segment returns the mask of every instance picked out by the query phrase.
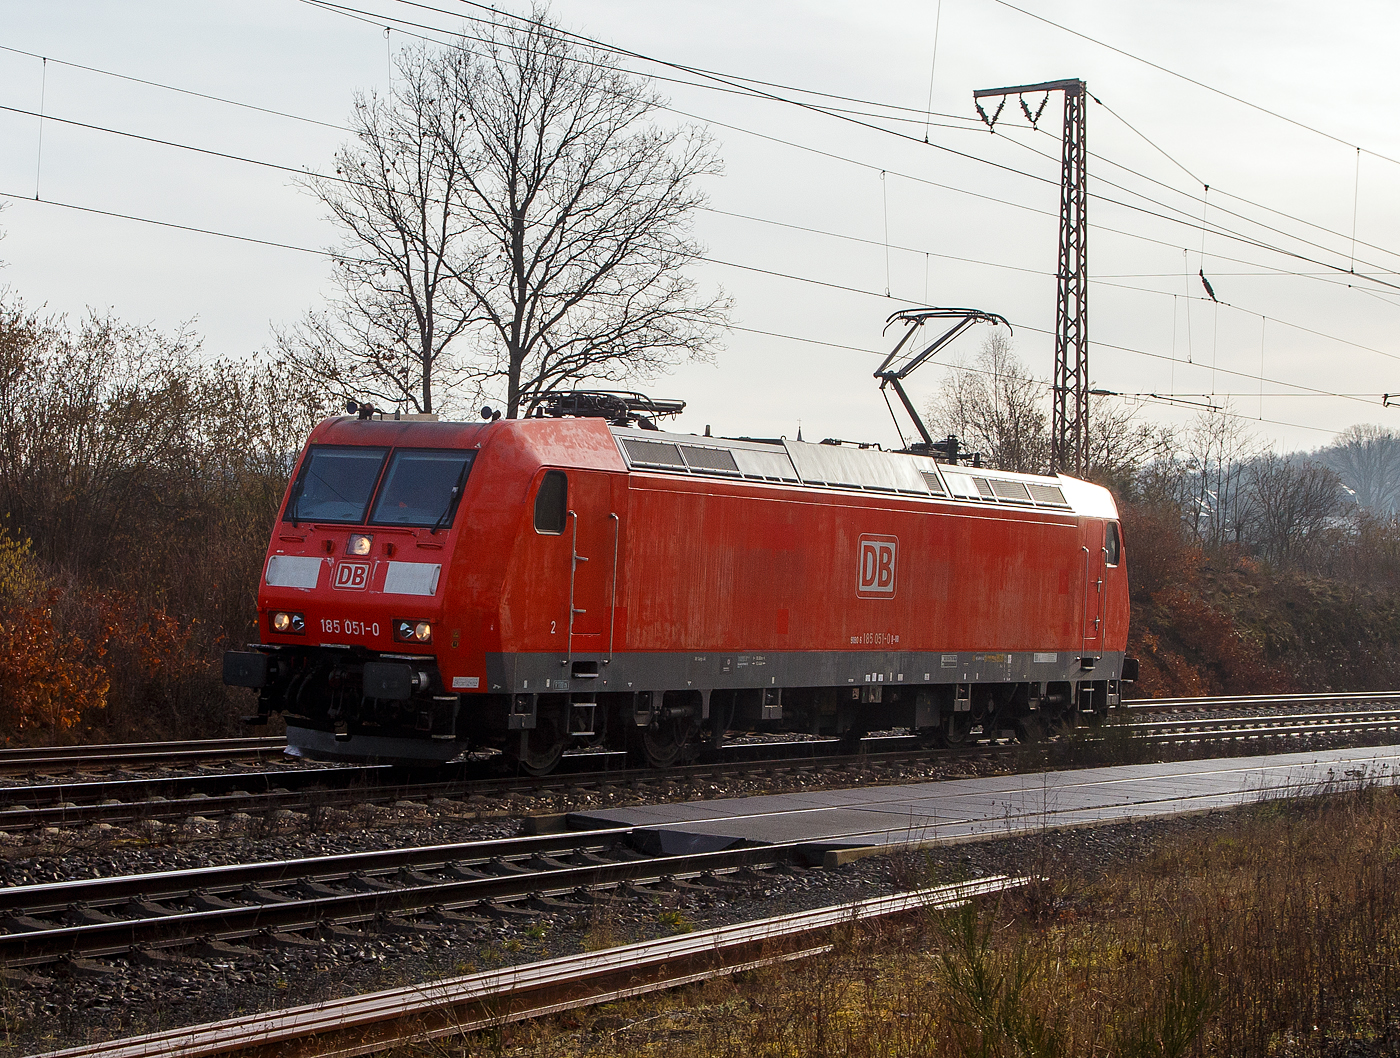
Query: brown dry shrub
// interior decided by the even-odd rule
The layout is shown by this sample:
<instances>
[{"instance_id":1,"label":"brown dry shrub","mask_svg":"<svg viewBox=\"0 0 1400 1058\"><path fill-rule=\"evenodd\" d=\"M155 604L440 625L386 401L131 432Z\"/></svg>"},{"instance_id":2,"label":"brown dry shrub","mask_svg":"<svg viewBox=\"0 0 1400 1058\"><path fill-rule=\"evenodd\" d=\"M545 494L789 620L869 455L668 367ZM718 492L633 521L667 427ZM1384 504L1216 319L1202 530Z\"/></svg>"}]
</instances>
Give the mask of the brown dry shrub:
<instances>
[{"instance_id":1,"label":"brown dry shrub","mask_svg":"<svg viewBox=\"0 0 1400 1058\"><path fill-rule=\"evenodd\" d=\"M73 327L61 317L42 318L13 299L0 298L0 509L9 532L0 534L0 613L12 637L27 629L47 642L23 647L4 673L6 701L27 714L59 693L43 681L63 678L66 648L80 642L70 674L73 697L43 730L96 739L192 738L232 733L243 709L220 683L221 651L256 637L255 588L271 525L292 461L322 407L283 370L262 358L210 362L188 330L168 335L95 314ZM29 613L36 585L63 589L39 611ZM11 724L11 737L37 739L40 729ZM99 668L109 683L99 695Z\"/></svg>"},{"instance_id":2,"label":"brown dry shrub","mask_svg":"<svg viewBox=\"0 0 1400 1058\"><path fill-rule=\"evenodd\" d=\"M54 605L63 594L55 588L35 605L12 606L0 618L0 738L7 744L37 740L64 741L81 720L105 706L111 681L102 663L110 630L100 622L88 637L55 626Z\"/></svg>"},{"instance_id":3,"label":"brown dry shrub","mask_svg":"<svg viewBox=\"0 0 1400 1058\"><path fill-rule=\"evenodd\" d=\"M1262 693L1288 688L1288 678L1266 662L1262 648L1238 626L1230 614L1202 597L1179 588L1173 588L1161 593L1157 600L1185 657L1194 659L1193 665L1212 693Z\"/></svg>"},{"instance_id":4,"label":"brown dry shrub","mask_svg":"<svg viewBox=\"0 0 1400 1058\"><path fill-rule=\"evenodd\" d=\"M1122 504L1120 515L1124 538L1124 551L1128 561L1129 592L1132 599L1148 598L1170 587L1183 587L1196 583L1203 560L1201 546L1190 538L1178 508L1172 503Z\"/></svg>"}]
</instances>

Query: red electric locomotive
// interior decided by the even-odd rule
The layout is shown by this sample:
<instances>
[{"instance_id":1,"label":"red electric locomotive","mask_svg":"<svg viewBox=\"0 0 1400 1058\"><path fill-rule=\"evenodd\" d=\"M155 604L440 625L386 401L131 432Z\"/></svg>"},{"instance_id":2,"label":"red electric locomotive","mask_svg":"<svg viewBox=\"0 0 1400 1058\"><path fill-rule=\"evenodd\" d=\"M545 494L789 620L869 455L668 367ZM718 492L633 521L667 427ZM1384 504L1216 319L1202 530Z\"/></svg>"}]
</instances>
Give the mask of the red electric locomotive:
<instances>
[{"instance_id":1,"label":"red electric locomotive","mask_svg":"<svg viewBox=\"0 0 1400 1058\"><path fill-rule=\"evenodd\" d=\"M529 772L546 773L569 748L626 748L663 767L736 730L791 730L850 737L897 727L952 743L1013 728L1027 735L1113 707L1135 664L1125 657L1128 605L1124 551L1113 498L1105 489L1076 479L1007 473L939 462L930 438L899 453L840 444L719 438L636 428L643 401L598 394L565 394L538 417L467 424L354 414L328 419L313 430L278 515L259 591L260 643L225 656L225 682L259 690L259 719L282 712L293 748L312 756L438 762L481 747L501 748Z\"/></svg>"}]
</instances>

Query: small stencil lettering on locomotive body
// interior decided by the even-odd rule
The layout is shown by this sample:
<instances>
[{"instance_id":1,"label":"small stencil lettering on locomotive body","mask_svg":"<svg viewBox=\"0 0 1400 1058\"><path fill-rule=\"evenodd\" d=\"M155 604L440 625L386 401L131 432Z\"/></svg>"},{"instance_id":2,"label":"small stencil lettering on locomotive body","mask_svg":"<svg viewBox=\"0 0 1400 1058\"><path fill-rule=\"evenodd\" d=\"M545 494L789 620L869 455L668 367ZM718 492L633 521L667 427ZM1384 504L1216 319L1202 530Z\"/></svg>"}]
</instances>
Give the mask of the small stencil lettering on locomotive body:
<instances>
[{"instance_id":1,"label":"small stencil lettering on locomotive body","mask_svg":"<svg viewBox=\"0 0 1400 1058\"><path fill-rule=\"evenodd\" d=\"M893 536L861 535L859 539L858 560L858 580L857 595L861 598L891 598L895 597L898 539Z\"/></svg>"}]
</instances>

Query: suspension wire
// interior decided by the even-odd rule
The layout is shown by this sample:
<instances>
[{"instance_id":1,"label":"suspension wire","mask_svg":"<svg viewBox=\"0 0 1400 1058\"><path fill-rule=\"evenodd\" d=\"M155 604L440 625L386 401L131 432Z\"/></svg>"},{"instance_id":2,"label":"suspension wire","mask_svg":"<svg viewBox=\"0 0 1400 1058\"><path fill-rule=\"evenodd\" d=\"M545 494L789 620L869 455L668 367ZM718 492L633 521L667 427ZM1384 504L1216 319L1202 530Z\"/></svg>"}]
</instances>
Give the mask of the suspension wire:
<instances>
[{"instance_id":1,"label":"suspension wire","mask_svg":"<svg viewBox=\"0 0 1400 1058\"><path fill-rule=\"evenodd\" d=\"M47 58L41 58L41 95L38 119L38 133L36 159L36 174L34 198L37 202L40 198L40 185L41 175L45 104L46 96Z\"/></svg>"},{"instance_id":2,"label":"suspension wire","mask_svg":"<svg viewBox=\"0 0 1400 1058\"><path fill-rule=\"evenodd\" d=\"M1262 422L1262 407L1265 363L1265 338L1267 323L1267 316L1261 316L1260 364L1259 381L1259 402L1258 417Z\"/></svg>"},{"instance_id":3,"label":"suspension wire","mask_svg":"<svg viewBox=\"0 0 1400 1058\"><path fill-rule=\"evenodd\" d=\"M1194 183L1201 184L1205 183L1183 164L1155 142L1102 101L1098 96L1090 94L1095 102L1106 110L1121 123L1188 176Z\"/></svg>"},{"instance_id":4,"label":"suspension wire","mask_svg":"<svg viewBox=\"0 0 1400 1058\"><path fill-rule=\"evenodd\" d=\"M780 95L774 92L748 87L750 85L760 85L766 88L776 88L810 94L830 96L829 93L814 92L806 89L797 89L730 74L721 74L698 68L687 67L681 64L659 59L595 40L564 30L558 30L561 36L580 41L604 51L653 63L671 69L717 82L717 84L698 84L692 81L680 81L675 83L721 91L735 91L750 97L784 103L851 123L860 127L882 132L900 139L921 142L917 137L852 117L832 108L805 102ZM459 32L455 32L397 17L391 17L393 22L404 32L423 40L450 46L463 47L461 44L453 45L436 37L427 37L412 30L421 30L436 34L455 37L460 40L465 39L482 40L486 39ZM345 16L357 21L378 25L378 22L369 17L370 13L333 0L298 0L300 2L325 11ZM1045 178L1010 167L936 143L929 143L936 149L1040 182L1057 185L1058 181ZM1221 229L1221 233L1234 239L1267 251L1271 251L1324 267L1336 267L1337 271L1345 273L1340 267L1327 265L1325 262L1306 257L1296 252L1270 246L1257 240L1232 232L1227 229ZM539 20L498 10L470 0L458 0L458 2L490 12L493 16L509 18L530 25L543 25ZM445 9L417 0L399 0L399 2L411 7L443 14L450 14ZM1167 220L1175 220L1139 206L1108 199L1103 200ZM725 124L721 122L709 121L710 124L732 129L747 134L762 135L740 127ZM1400 290L1400 286L1374 276L1365 276L1369 281ZM673 107L667 106L662 108L679 115L702 121L709 120L680 111ZM464 16L469 21L485 24L499 24L490 19L479 17ZM674 79L655 74L646 74L647 77L660 81L674 81ZM923 180L900 173L895 173L909 179L913 179L938 186L936 182ZM953 189L963 193L977 194L960 189ZM1103 198L1095 194L1094 198ZM374 16L381 19L385 16ZM874 169L873 164L867 167ZM407 31L402 27L410 27ZM588 60L577 60L583 62Z\"/></svg>"},{"instance_id":5,"label":"suspension wire","mask_svg":"<svg viewBox=\"0 0 1400 1058\"><path fill-rule=\"evenodd\" d=\"M1179 296L1172 293L1172 320L1173 324L1172 341L1172 359L1169 365L1169 392L1175 392L1174 377L1178 348L1177 333L1179 307L1178 302Z\"/></svg>"},{"instance_id":6,"label":"suspension wire","mask_svg":"<svg viewBox=\"0 0 1400 1058\"><path fill-rule=\"evenodd\" d=\"M1212 351L1212 363L1211 392L1213 397L1216 387L1216 368L1218 356L1218 323L1219 303L1214 301L1213 318Z\"/></svg>"},{"instance_id":7,"label":"suspension wire","mask_svg":"<svg viewBox=\"0 0 1400 1058\"><path fill-rule=\"evenodd\" d=\"M887 276L887 285L886 296L890 295L888 284L890 273L890 265L888 252L889 248L888 235L887 198L886 193L886 215L885 219L886 229ZM1206 218L1203 216L1202 247L1202 257L1204 252L1204 245L1205 237L1204 222ZM264 245L286 245L257 240L248 240L263 242ZM225 233L207 231L208 234L220 235ZM1358 162L1357 183L1359 189L1359 160ZM1354 202L1354 229L1355 227L1355 200ZM1188 345L1190 342L1190 333L1188 328ZM885 174L882 170L882 180L885 180ZM36 172L36 191L38 190L37 185L38 181ZM1189 303L1190 299L1188 297L1188 317L1189 315ZM185 230L203 230L201 229L192 229L188 228ZM926 288L927 286L927 267L926 269ZM181 227L177 225L168 225L174 227ZM1209 190L1207 185L1206 189L1207 195ZM1174 331L1176 321L1174 316ZM44 102L41 99L41 108ZM41 137L42 135L42 123L41 125ZM41 112L41 123L42 121L42 110ZM36 198L40 197L36 193ZM1176 295L1173 295L1175 301ZM93 212L101 212L99 211L90 211ZM47 60L45 59L45 67ZM386 33L386 40L388 39Z\"/></svg>"},{"instance_id":8,"label":"suspension wire","mask_svg":"<svg viewBox=\"0 0 1400 1058\"><path fill-rule=\"evenodd\" d=\"M1103 48L1205 90L1304 130L1345 146L1354 147L1358 145L1339 137L1227 92L1115 46L1013 4L1006 0L993 0L993 2ZM1366 153L1394 164L1400 164L1400 160L1367 149Z\"/></svg>"},{"instance_id":9,"label":"suspension wire","mask_svg":"<svg viewBox=\"0 0 1400 1058\"><path fill-rule=\"evenodd\" d=\"M1305 256L1296 251L1262 241L1258 238L1216 222L1207 225L1188 216L1186 210L1099 175L1098 182L1168 211L1173 215L1163 214L1136 204L1123 202L1097 193L1090 194L1096 200L1125 207L1196 230L1205 226L1218 235L1261 249L1332 268L1343 274L1358 274L1379 283L1395 286L1366 273L1355 273ZM1332 248L1304 235L1298 235L1238 211L1225 208L1217 202L1216 212L1326 253L1334 252ZM1342 240L1347 239L1347 235L1243 197L1212 188L1216 193ZM1113 167L1172 193L1186 196L1194 203L1202 202L1201 198L1143 173L1115 160L1091 151L1088 157ZM1056 160L1051 155L1017 139L1011 127L1001 133L1002 139L1049 161ZM1358 244L1391 256L1400 256L1399 252L1358 239ZM1391 275L1397 274L1395 270L1378 264L1373 267ZM1041 135L1052 136L1047 131L1036 129Z\"/></svg>"},{"instance_id":10,"label":"suspension wire","mask_svg":"<svg viewBox=\"0 0 1400 1058\"><path fill-rule=\"evenodd\" d=\"M929 86L924 133L924 143L929 143L929 119L932 115L931 108L935 74L942 0L937 0Z\"/></svg>"},{"instance_id":11,"label":"suspension wire","mask_svg":"<svg viewBox=\"0 0 1400 1058\"><path fill-rule=\"evenodd\" d=\"M1354 184L1353 209L1353 219L1351 239L1351 272L1355 274L1355 257L1358 206L1359 198L1359 170L1361 158L1361 149L1359 146L1356 151L1356 158Z\"/></svg>"},{"instance_id":12,"label":"suspension wire","mask_svg":"<svg viewBox=\"0 0 1400 1058\"><path fill-rule=\"evenodd\" d=\"M1193 299L1190 294L1189 259L1188 251L1184 248L1182 249L1184 270L1183 274L1186 288L1186 303L1185 308L1188 351L1187 364L1193 364L1193 341L1191 311L1191 303Z\"/></svg>"},{"instance_id":13,"label":"suspension wire","mask_svg":"<svg viewBox=\"0 0 1400 1058\"><path fill-rule=\"evenodd\" d=\"M887 189L886 173L883 169L880 174L884 225L885 254L886 274L885 294L888 298L891 292L890 271L890 256Z\"/></svg>"}]
</instances>

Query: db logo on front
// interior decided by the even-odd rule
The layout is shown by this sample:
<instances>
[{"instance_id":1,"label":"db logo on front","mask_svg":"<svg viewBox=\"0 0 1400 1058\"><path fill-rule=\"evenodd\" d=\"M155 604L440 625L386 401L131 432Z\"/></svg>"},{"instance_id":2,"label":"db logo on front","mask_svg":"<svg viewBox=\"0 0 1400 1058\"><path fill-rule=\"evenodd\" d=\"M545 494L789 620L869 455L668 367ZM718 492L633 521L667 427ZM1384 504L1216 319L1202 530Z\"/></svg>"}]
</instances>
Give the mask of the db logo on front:
<instances>
[{"instance_id":1,"label":"db logo on front","mask_svg":"<svg viewBox=\"0 0 1400 1058\"><path fill-rule=\"evenodd\" d=\"M339 589L360 590L366 589L369 581L370 567L369 563L341 561L337 567L334 582L334 587Z\"/></svg>"},{"instance_id":2,"label":"db logo on front","mask_svg":"<svg viewBox=\"0 0 1400 1058\"><path fill-rule=\"evenodd\" d=\"M895 596L898 540L893 536L863 535L859 538L858 598L891 598Z\"/></svg>"}]
</instances>

